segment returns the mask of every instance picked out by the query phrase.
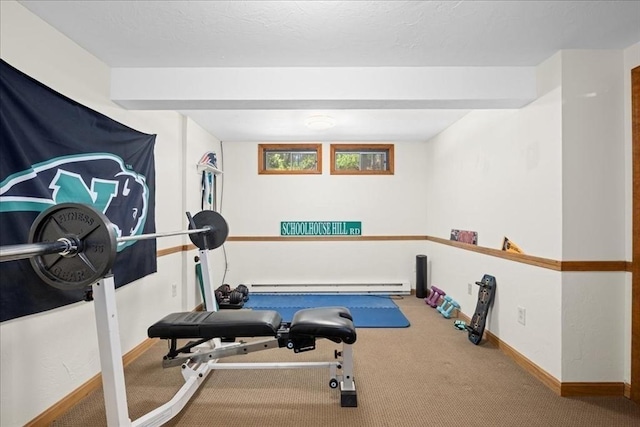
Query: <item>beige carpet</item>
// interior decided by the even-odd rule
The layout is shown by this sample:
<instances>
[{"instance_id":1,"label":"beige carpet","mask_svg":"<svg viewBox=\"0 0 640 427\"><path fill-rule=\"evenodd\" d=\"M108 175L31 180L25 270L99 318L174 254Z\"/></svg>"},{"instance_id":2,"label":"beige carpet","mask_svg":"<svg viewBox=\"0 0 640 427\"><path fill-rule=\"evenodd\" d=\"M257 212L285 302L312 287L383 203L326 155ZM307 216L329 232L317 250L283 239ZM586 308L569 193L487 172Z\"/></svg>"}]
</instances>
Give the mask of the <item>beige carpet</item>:
<instances>
[{"instance_id":1,"label":"beige carpet","mask_svg":"<svg viewBox=\"0 0 640 427\"><path fill-rule=\"evenodd\" d=\"M359 404L357 408L341 408L339 391L328 388L329 374L327 369L214 371L183 411L166 425L172 426L306 426L527 426L640 426L640 406L624 398L563 398L556 395L500 351L485 341L476 347L467 340L467 333L454 329L452 320L447 320L414 295L396 301L411 323L410 328L392 329L359 329L354 349L355 378ZM127 392L131 419L136 419L169 400L183 383L179 368L161 369L161 358L166 352L166 343L160 342L126 368ZM101 389L91 394L52 425L57 426L97 426L106 425ZM224 361L332 361L334 344L320 339L316 351L297 354L285 349L274 349L226 359Z\"/></svg>"}]
</instances>

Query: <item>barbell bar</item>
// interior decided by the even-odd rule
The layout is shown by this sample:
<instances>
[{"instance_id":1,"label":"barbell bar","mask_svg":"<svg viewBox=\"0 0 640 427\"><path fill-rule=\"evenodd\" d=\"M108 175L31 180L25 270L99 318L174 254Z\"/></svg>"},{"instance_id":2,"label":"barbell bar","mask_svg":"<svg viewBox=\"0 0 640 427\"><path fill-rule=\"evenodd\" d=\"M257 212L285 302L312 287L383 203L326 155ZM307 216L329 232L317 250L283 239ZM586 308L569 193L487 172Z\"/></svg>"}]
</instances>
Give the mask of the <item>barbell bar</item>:
<instances>
[{"instance_id":1,"label":"barbell bar","mask_svg":"<svg viewBox=\"0 0 640 427\"><path fill-rule=\"evenodd\" d=\"M33 256L49 254L58 254L62 256L72 256L78 251L78 243L66 237L63 237L54 242L46 242L0 246L0 257L2 262L29 258ZM155 239L160 237L164 237L197 233L206 233L211 231L211 228L206 227L201 229L195 229L183 231L178 231L129 236L117 237L116 242L118 243L130 241L145 240Z\"/></svg>"},{"instance_id":2,"label":"barbell bar","mask_svg":"<svg viewBox=\"0 0 640 427\"><path fill-rule=\"evenodd\" d=\"M155 239L161 237L166 237L180 235L200 233L207 233L212 231L212 227L205 227L205 228L185 230L147 234L139 235L127 236L119 237L116 239L118 243L122 242L142 240L146 240Z\"/></svg>"},{"instance_id":3,"label":"barbell bar","mask_svg":"<svg viewBox=\"0 0 640 427\"><path fill-rule=\"evenodd\" d=\"M214 249L223 244L228 235L228 225L222 216L214 211L202 211L193 216L187 213L189 220L189 230L116 237L115 227L104 214L87 205L75 203L63 203L49 208L38 215L31 227L28 244L0 246L0 261L3 262L28 258L34 270L41 279L49 285L62 290L83 289L96 282L109 273L115 261L118 243L180 235L188 235L193 243L200 249Z\"/></svg>"},{"instance_id":4,"label":"barbell bar","mask_svg":"<svg viewBox=\"0 0 640 427\"><path fill-rule=\"evenodd\" d=\"M0 246L0 257L3 262L29 258L29 257L47 253L58 253L63 254L70 253L74 248L74 244L68 239L62 238L54 242L47 242L28 244L21 244Z\"/></svg>"}]
</instances>

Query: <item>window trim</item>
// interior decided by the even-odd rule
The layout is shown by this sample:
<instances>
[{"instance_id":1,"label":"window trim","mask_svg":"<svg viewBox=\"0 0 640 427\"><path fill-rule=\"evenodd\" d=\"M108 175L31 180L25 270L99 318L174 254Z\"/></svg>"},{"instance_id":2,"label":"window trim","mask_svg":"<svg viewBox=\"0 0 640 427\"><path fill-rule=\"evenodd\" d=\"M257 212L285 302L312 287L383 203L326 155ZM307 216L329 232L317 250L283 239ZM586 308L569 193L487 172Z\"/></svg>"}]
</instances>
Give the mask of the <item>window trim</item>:
<instances>
[{"instance_id":1,"label":"window trim","mask_svg":"<svg viewBox=\"0 0 640 427\"><path fill-rule=\"evenodd\" d=\"M368 144L366 143L350 144L339 143L330 145L330 175L394 175L394 144ZM347 150L358 151L373 150L388 151L387 166L387 170L336 170L335 161L336 153L342 151L349 151Z\"/></svg>"},{"instance_id":2,"label":"window trim","mask_svg":"<svg viewBox=\"0 0 640 427\"><path fill-rule=\"evenodd\" d=\"M277 175L293 175L322 174L322 144L318 143L265 143L258 145L258 174ZM266 169L265 164L265 152L270 151L271 150L283 150L294 151L298 150L315 151L317 156L316 170L282 170Z\"/></svg>"}]
</instances>

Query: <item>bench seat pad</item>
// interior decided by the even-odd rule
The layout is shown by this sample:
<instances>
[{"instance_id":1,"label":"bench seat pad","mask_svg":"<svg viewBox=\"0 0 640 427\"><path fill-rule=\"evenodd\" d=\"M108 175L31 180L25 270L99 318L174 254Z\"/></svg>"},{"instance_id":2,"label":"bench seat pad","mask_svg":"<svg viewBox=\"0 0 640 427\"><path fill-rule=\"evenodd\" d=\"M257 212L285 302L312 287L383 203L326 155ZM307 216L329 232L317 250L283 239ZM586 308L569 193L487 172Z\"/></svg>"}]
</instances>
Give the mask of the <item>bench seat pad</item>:
<instances>
[{"instance_id":1,"label":"bench seat pad","mask_svg":"<svg viewBox=\"0 0 640 427\"><path fill-rule=\"evenodd\" d=\"M225 310L216 312L181 312L169 314L161 320L148 328L148 336L152 338L175 339L210 339L218 337L250 337L277 336L282 322L281 316L277 311L269 310L239 310L229 311ZM296 312L289 327L289 334L292 339L312 337L317 338L326 338L336 342L344 342L352 345L356 340L356 333L351 314L346 307L322 307L316 308L303 309Z\"/></svg>"},{"instance_id":2,"label":"bench seat pad","mask_svg":"<svg viewBox=\"0 0 640 427\"><path fill-rule=\"evenodd\" d=\"M245 337L276 336L282 322L281 316L278 312L270 310L239 310L229 311L225 310L216 312L188 312L172 313L148 328L148 337L153 338L162 338L166 339L177 338L194 338L209 339L219 337Z\"/></svg>"},{"instance_id":3,"label":"bench seat pad","mask_svg":"<svg viewBox=\"0 0 640 427\"><path fill-rule=\"evenodd\" d=\"M290 337L294 338L299 337L307 337L326 338L336 342L342 341L347 344L353 344L356 340L356 331L350 311L345 307L322 307L298 310L294 315L290 327Z\"/></svg>"}]
</instances>

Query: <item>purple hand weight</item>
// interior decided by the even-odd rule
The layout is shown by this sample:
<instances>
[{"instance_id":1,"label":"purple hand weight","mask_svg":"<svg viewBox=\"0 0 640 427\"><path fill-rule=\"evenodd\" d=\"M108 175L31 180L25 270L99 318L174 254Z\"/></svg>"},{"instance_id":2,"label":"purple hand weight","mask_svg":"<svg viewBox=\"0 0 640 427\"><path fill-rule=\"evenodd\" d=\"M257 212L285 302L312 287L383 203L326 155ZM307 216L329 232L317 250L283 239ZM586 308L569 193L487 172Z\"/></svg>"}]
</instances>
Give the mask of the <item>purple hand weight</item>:
<instances>
[{"instance_id":1,"label":"purple hand weight","mask_svg":"<svg viewBox=\"0 0 640 427\"><path fill-rule=\"evenodd\" d=\"M446 293L438 288L432 285L431 289L431 293L429 297L425 300L428 305L434 308L438 306L439 301L440 297L442 297L446 295Z\"/></svg>"}]
</instances>

